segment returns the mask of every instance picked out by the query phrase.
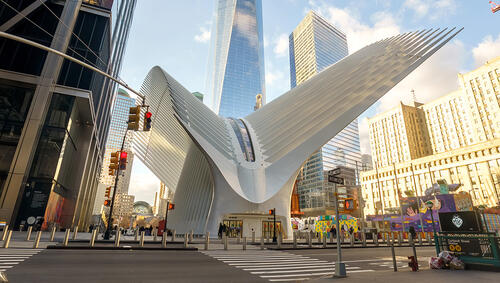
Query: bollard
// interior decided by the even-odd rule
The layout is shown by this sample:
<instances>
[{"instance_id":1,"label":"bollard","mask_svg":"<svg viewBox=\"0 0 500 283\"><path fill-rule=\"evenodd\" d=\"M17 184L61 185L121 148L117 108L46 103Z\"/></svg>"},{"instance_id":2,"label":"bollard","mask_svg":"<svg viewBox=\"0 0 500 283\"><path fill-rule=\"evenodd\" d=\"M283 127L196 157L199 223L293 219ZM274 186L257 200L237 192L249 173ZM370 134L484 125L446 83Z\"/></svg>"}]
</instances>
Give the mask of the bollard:
<instances>
[{"instance_id":1,"label":"bollard","mask_svg":"<svg viewBox=\"0 0 500 283\"><path fill-rule=\"evenodd\" d=\"M247 238L245 237L243 237L243 250L246 250L247 246Z\"/></svg>"},{"instance_id":2,"label":"bollard","mask_svg":"<svg viewBox=\"0 0 500 283\"><path fill-rule=\"evenodd\" d=\"M394 272L397 272L397 264L395 254L394 246L394 242L392 240L391 245L391 249L393 264Z\"/></svg>"},{"instance_id":3,"label":"bollard","mask_svg":"<svg viewBox=\"0 0 500 283\"><path fill-rule=\"evenodd\" d=\"M260 241L260 247L262 251L264 248L264 238L265 237L261 236Z\"/></svg>"},{"instance_id":4,"label":"bollard","mask_svg":"<svg viewBox=\"0 0 500 283\"><path fill-rule=\"evenodd\" d=\"M96 235L97 235L97 231L95 228L92 232L92 233L90 241L90 247L94 247Z\"/></svg>"},{"instance_id":5,"label":"bollard","mask_svg":"<svg viewBox=\"0 0 500 283\"><path fill-rule=\"evenodd\" d=\"M281 234L278 234L277 241L277 248L279 249L281 248L281 244L282 238Z\"/></svg>"},{"instance_id":6,"label":"bollard","mask_svg":"<svg viewBox=\"0 0 500 283\"><path fill-rule=\"evenodd\" d=\"M308 247L311 248L312 248L312 234L310 233L308 233L308 239L307 237Z\"/></svg>"},{"instance_id":7,"label":"bollard","mask_svg":"<svg viewBox=\"0 0 500 283\"><path fill-rule=\"evenodd\" d=\"M32 226L29 226L27 232L27 236L26 241L30 241L30 239L32 231Z\"/></svg>"},{"instance_id":8,"label":"bollard","mask_svg":"<svg viewBox=\"0 0 500 283\"><path fill-rule=\"evenodd\" d=\"M399 246L401 247L403 244L403 240L402 233L399 233L398 231L398 238Z\"/></svg>"},{"instance_id":9,"label":"bollard","mask_svg":"<svg viewBox=\"0 0 500 283\"><path fill-rule=\"evenodd\" d=\"M422 246L423 245L422 236L420 233L421 232L417 233L418 241L420 246Z\"/></svg>"},{"instance_id":10,"label":"bollard","mask_svg":"<svg viewBox=\"0 0 500 283\"><path fill-rule=\"evenodd\" d=\"M428 231L426 234L426 238L427 244L430 244L431 242L430 234Z\"/></svg>"},{"instance_id":11,"label":"bollard","mask_svg":"<svg viewBox=\"0 0 500 283\"><path fill-rule=\"evenodd\" d=\"M3 248L8 248L9 246L12 234L12 230L8 231L6 238L4 241L3 246Z\"/></svg>"},{"instance_id":12,"label":"bollard","mask_svg":"<svg viewBox=\"0 0 500 283\"><path fill-rule=\"evenodd\" d=\"M8 233L8 229L9 225L5 225L3 232L2 239L2 241L5 241L5 239Z\"/></svg>"},{"instance_id":13,"label":"bollard","mask_svg":"<svg viewBox=\"0 0 500 283\"><path fill-rule=\"evenodd\" d=\"M167 244L166 245L167 241L167 233L165 232L163 232L162 237L162 248L166 248Z\"/></svg>"},{"instance_id":14,"label":"bollard","mask_svg":"<svg viewBox=\"0 0 500 283\"><path fill-rule=\"evenodd\" d=\"M240 244L240 237L238 235L237 240L237 244Z\"/></svg>"},{"instance_id":15,"label":"bollard","mask_svg":"<svg viewBox=\"0 0 500 283\"><path fill-rule=\"evenodd\" d=\"M362 241L362 246L365 247L367 246L366 241L366 233L364 232L361 233Z\"/></svg>"},{"instance_id":16,"label":"bollard","mask_svg":"<svg viewBox=\"0 0 500 283\"><path fill-rule=\"evenodd\" d=\"M176 238L175 240L176 234L176 230L174 230L176 229L172 230L172 242L175 242Z\"/></svg>"},{"instance_id":17,"label":"bollard","mask_svg":"<svg viewBox=\"0 0 500 283\"><path fill-rule=\"evenodd\" d=\"M204 249L207 250L209 249L209 237L210 233L207 231L205 236L205 240Z\"/></svg>"},{"instance_id":18,"label":"bollard","mask_svg":"<svg viewBox=\"0 0 500 283\"><path fill-rule=\"evenodd\" d=\"M78 226L77 225L74 229L73 236L73 238L71 239L76 240L78 232Z\"/></svg>"},{"instance_id":19,"label":"bollard","mask_svg":"<svg viewBox=\"0 0 500 283\"><path fill-rule=\"evenodd\" d=\"M224 250L228 250L228 240L227 238L229 237L225 236L224 235L223 242L224 246Z\"/></svg>"},{"instance_id":20,"label":"bollard","mask_svg":"<svg viewBox=\"0 0 500 283\"><path fill-rule=\"evenodd\" d=\"M354 233L350 234L350 247L354 247L354 242L355 238L354 237Z\"/></svg>"},{"instance_id":21,"label":"bollard","mask_svg":"<svg viewBox=\"0 0 500 283\"><path fill-rule=\"evenodd\" d=\"M254 245L255 241L255 231L252 231L252 242Z\"/></svg>"},{"instance_id":22,"label":"bollard","mask_svg":"<svg viewBox=\"0 0 500 283\"><path fill-rule=\"evenodd\" d=\"M413 254L416 264L416 270L418 270L418 261L415 245L413 238L413 237L410 233L409 236L409 241L410 245L412 248Z\"/></svg>"},{"instance_id":23,"label":"bollard","mask_svg":"<svg viewBox=\"0 0 500 283\"><path fill-rule=\"evenodd\" d=\"M143 247L144 246L144 242L145 232L143 231L141 232L140 241L140 247Z\"/></svg>"},{"instance_id":24,"label":"bollard","mask_svg":"<svg viewBox=\"0 0 500 283\"><path fill-rule=\"evenodd\" d=\"M35 241L33 247L35 249L37 249L39 245L40 240L42 232L43 231L38 231L36 235Z\"/></svg>"},{"instance_id":25,"label":"bollard","mask_svg":"<svg viewBox=\"0 0 500 283\"><path fill-rule=\"evenodd\" d=\"M51 234L50 237L50 242L53 242L55 238L56 231L56 227L55 224L52 228Z\"/></svg>"},{"instance_id":26,"label":"bollard","mask_svg":"<svg viewBox=\"0 0 500 283\"><path fill-rule=\"evenodd\" d=\"M137 241L139 237L139 229L136 229L135 234L134 241Z\"/></svg>"},{"instance_id":27,"label":"bollard","mask_svg":"<svg viewBox=\"0 0 500 283\"><path fill-rule=\"evenodd\" d=\"M270 236L268 233L266 236L266 243L269 243L270 241Z\"/></svg>"},{"instance_id":28,"label":"bollard","mask_svg":"<svg viewBox=\"0 0 500 283\"><path fill-rule=\"evenodd\" d=\"M187 248L188 247L188 243L189 237L188 233L185 233L184 236L184 248Z\"/></svg>"},{"instance_id":29,"label":"bollard","mask_svg":"<svg viewBox=\"0 0 500 283\"><path fill-rule=\"evenodd\" d=\"M114 247L115 245L115 247L119 247L121 234L119 230L116 230L115 239Z\"/></svg>"},{"instance_id":30,"label":"bollard","mask_svg":"<svg viewBox=\"0 0 500 283\"><path fill-rule=\"evenodd\" d=\"M189 232L188 237L189 240L187 241L192 242L193 240L193 230L190 230L190 234Z\"/></svg>"},{"instance_id":31,"label":"bollard","mask_svg":"<svg viewBox=\"0 0 500 283\"><path fill-rule=\"evenodd\" d=\"M68 244L70 232L70 229L66 229L65 234L64 240L63 242L63 246L67 246Z\"/></svg>"},{"instance_id":32,"label":"bollard","mask_svg":"<svg viewBox=\"0 0 500 283\"><path fill-rule=\"evenodd\" d=\"M296 249L297 247L297 237L295 231L293 234L293 248Z\"/></svg>"},{"instance_id":33,"label":"bollard","mask_svg":"<svg viewBox=\"0 0 500 283\"><path fill-rule=\"evenodd\" d=\"M323 248L326 248L327 246L327 235L325 232L323 235Z\"/></svg>"},{"instance_id":34,"label":"bollard","mask_svg":"<svg viewBox=\"0 0 500 283\"><path fill-rule=\"evenodd\" d=\"M152 232L153 234L153 241L156 242L157 240L157 231L156 227L154 227Z\"/></svg>"}]
</instances>

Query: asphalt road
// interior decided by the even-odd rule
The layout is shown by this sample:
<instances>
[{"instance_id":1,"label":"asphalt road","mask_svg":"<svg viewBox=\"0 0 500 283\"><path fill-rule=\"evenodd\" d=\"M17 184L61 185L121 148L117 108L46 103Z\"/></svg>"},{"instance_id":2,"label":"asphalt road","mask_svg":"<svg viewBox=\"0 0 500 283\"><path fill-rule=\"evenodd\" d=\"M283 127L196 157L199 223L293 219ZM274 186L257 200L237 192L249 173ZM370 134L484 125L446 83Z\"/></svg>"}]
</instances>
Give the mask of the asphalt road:
<instances>
[{"instance_id":1,"label":"asphalt road","mask_svg":"<svg viewBox=\"0 0 500 283\"><path fill-rule=\"evenodd\" d=\"M24 254L18 264L12 264L5 270L10 282L69 282L73 283L86 282L273 282L296 282L304 280L330 277L334 270L334 262L336 258L336 249L295 250L289 251L249 250L245 251L239 250L184 251L106 250L45 250L29 253L28 249L4 249L0 254L0 263L14 260L16 253ZM343 249L343 255L348 274L362 276L363 281L369 281L370 276L381 275L389 280L393 274L390 247L372 248ZM412 253L411 248L396 248L400 276L415 274L408 269L406 257ZM435 253L433 247L423 247L417 249L422 268L427 270L427 258Z\"/></svg>"}]
</instances>

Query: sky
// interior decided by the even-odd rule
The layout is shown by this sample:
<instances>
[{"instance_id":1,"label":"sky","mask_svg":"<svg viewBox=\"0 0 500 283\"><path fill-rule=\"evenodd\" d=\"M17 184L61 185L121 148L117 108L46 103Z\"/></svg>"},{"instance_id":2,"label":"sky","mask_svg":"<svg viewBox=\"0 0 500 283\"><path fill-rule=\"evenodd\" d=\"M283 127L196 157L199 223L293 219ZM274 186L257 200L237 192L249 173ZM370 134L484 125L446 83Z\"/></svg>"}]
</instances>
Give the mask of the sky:
<instances>
[{"instance_id":1,"label":"sky","mask_svg":"<svg viewBox=\"0 0 500 283\"><path fill-rule=\"evenodd\" d=\"M346 33L350 54L375 41L401 33L430 28L465 27L461 33L383 97L358 118L362 153L370 153L368 135L368 118L397 106L400 101L408 102L412 99L411 90L415 90L417 101L425 103L459 88L456 74L470 71L483 64L489 59L500 56L500 13L492 14L487 0L360 0L356 1L334 0L263 0L263 17L266 93L268 102L290 89L288 37L309 10L315 10L333 25ZM137 4L120 78L137 90L151 68L157 65L161 67L189 90L205 92L211 30L216 0L140 0ZM136 196L136 200L143 200L153 204L154 194L159 188L159 181L139 160L135 158L129 191Z\"/></svg>"}]
</instances>

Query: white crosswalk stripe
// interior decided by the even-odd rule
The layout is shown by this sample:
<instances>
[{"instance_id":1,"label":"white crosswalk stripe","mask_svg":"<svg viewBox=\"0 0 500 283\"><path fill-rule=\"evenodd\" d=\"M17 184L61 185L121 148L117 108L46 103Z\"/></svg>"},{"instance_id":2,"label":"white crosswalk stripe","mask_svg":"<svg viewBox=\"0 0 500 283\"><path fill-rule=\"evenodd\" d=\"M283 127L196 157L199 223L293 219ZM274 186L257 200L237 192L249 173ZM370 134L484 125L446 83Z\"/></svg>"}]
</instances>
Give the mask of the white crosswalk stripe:
<instances>
[{"instance_id":1,"label":"white crosswalk stripe","mask_svg":"<svg viewBox=\"0 0 500 283\"><path fill-rule=\"evenodd\" d=\"M322 277L334 274L335 263L280 251L202 251L202 253L225 263L233 267L239 268L252 274L273 282L282 282L291 281L295 282ZM347 273L366 272L374 271L370 269L361 269L361 267L346 265Z\"/></svg>"},{"instance_id":2,"label":"white crosswalk stripe","mask_svg":"<svg viewBox=\"0 0 500 283\"><path fill-rule=\"evenodd\" d=\"M7 249L0 249L0 271L5 271L26 260L42 251L44 249L22 249L11 248Z\"/></svg>"}]
</instances>

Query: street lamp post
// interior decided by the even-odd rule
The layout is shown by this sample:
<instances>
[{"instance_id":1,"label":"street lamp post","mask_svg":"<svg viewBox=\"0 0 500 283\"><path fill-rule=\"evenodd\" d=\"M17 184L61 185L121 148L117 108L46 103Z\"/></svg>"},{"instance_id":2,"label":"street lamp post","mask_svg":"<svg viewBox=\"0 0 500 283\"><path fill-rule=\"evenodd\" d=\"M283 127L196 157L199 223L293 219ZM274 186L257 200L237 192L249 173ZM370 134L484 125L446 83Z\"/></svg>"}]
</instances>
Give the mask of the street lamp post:
<instances>
[{"instance_id":1,"label":"street lamp post","mask_svg":"<svg viewBox=\"0 0 500 283\"><path fill-rule=\"evenodd\" d=\"M273 243L276 243L277 242L276 231L276 210L277 209L273 208Z\"/></svg>"},{"instance_id":2,"label":"street lamp post","mask_svg":"<svg viewBox=\"0 0 500 283\"><path fill-rule=\"evenodd\" d=\"M478 210L479 210L481 215L481 219L483 222L486 232L489 233L489 231L486 221L484 214L485 207L484 205L480 205L479 207L478 205Z\"/></svg>"},{"instance_id":3,"label":"street lamp post","mask_svg":"<svg viewBox=\"0 0 500 283\"><path fill-rule=\"evenodd\" d=\"M340 218L338 206L339 205L338 200L338 193L337 184L335 184L335 190L334 194L335 198L335 211L336 225L337 231L336 235L337 249L337 260L335 266L335 272L334 276L335 278L339 278L346 277L346 272L345 265L342 261L341 241L340 236L341 231L340 226Z\"/></svg>"},{"instance_id":4,"label":"street lamp post","mask_svg":"<svg viewBox=\"0 0 500 283\"><path fill-rule=\"evenodd\" d=\"M434 241L436 249L436 253L439 254L439 247L438 240L436 232L436 229L434 224L433 209L432 211L433 205L434 205L432 201L427 201L425 204L428 209L430 210L431 218L431 225L432 223Z\"/></svg>"}]
</instances>

